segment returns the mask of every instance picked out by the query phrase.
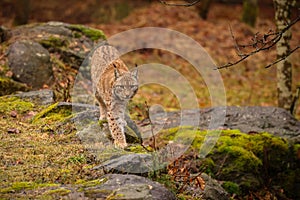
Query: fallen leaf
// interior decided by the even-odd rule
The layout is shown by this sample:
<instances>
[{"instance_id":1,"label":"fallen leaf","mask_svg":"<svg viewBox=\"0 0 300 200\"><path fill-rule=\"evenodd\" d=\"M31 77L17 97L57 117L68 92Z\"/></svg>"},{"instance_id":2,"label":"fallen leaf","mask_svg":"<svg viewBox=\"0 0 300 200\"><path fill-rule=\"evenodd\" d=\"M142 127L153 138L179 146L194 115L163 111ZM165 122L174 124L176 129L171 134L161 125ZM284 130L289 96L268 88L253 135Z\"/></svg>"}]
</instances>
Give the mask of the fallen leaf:
<instances>
[{"instance_id":1,"label":"fallen leaf","mask_svg":"<svg viewBox=\"0 0 300 200\"><path fill-rule=\"evenodd\" d=\"M18 114L17 111L14 110L10 112L10 116L14 118L16 118Z\"/></svg>"},{"instance_id":2,"label":"fallen leaf","mask_svg":"<svg viewBox=\"0 0 300 200\"><path fill-rule=\"evenodd\" d=\"M19 134L20 132L20 130L16 128L8 128L7 131L7 133L15 134Z\"/></svg>"},{"instance_id":3,"label":"fallen leaf","mask_svg":"<svg viewBox=\"0 0 300 200\"><path fill-rule=\"evenodd\" d=\"M202 177L198 176L197 176L196 180L196 184L202 189L200 190L204 190L205 188L205 182Z\"/></svg>"}]
</instances>

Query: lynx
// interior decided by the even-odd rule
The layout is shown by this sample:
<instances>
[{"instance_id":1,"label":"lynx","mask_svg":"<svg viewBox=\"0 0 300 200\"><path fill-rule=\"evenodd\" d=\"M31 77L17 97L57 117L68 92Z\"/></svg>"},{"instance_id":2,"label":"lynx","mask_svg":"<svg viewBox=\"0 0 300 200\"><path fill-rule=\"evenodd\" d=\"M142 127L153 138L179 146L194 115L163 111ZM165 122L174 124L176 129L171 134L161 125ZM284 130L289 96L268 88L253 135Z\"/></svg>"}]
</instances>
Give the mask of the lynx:
<instances>
[{"instance_id":1,"label":"lynx","mask_svg":"<svg viewBox=\"0 0 300 200\"><path fill-rule=\"evenodd\" d=\"M137 67L131 73L123 61L119 58L117 50L111 46L104 45L97 48L91 58L91 74L95 96L99 104L100 116L100 120L107 120L109 129L113 139L115 147L125 148L127 144L124 131L124 127L126 126L125 115L126 106L131 98L136 94L138 88Z\"/></svg>"}]
</instances>

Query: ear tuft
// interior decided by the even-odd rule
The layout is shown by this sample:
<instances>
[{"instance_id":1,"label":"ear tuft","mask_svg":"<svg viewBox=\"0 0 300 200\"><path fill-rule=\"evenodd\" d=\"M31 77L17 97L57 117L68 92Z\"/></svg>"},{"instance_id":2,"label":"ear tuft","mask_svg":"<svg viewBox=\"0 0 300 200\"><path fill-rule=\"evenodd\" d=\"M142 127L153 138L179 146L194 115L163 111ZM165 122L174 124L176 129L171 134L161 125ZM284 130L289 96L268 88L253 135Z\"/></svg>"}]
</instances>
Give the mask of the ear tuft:
<instances>
[{"instance_id":1,"label":"ear tuft","mask_svg":"<svg viewBox=\"0 0 300 200\"><path fill-rule=\"evenodd\" d=\"M137 78L138 74L138 66L139 65L135 64L135 67L132 72L131 72L134 77Z\"/></svg>"}]
</instances>

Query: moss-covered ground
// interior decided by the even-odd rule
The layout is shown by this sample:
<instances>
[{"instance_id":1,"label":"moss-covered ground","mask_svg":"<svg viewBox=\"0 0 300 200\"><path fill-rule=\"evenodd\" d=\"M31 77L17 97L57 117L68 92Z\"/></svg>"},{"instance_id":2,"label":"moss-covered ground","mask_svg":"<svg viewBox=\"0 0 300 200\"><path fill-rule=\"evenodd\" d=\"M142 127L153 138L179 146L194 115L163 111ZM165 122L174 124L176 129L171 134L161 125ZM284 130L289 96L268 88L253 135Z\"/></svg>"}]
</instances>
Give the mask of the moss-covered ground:
<instances>
[{"instance_id":1,"label":"moss-covered ground","mask_svg":"<svg viewBox=\"0 0 300 200\"><path fill-rule=\"evenodd\" d=\"M103 172L90 169L99 164L87 151L76 135L75 125L69 122L72 113L68 107L59 107L55 104L48 106L39 106L31 102L25 101L15 97L0 97L0 197L6 199L21 197L26 198L54 198L76 192L82 192L86 193L93 192L89 188L94 184L102 184L98 179ZM191 142L189 149L166 168L159 171L149 173L149 177L162 183L177 194L182 199L192 199L191 195L182 190L187 183L174 177L174 171L189 179L197 174L204 172L221 181L224 188L233 196L240 198L247 198L254 194L264 197L270 193L277 197L283 196L293 197L296 185L299 181L299 157L300 145L291 143L287 140L275 137L267 133L244 134L237 130L206 131L187 127L177 128L163 130L157 135L155 147L148 150L159 149L173 141ZM215 146L205 158L201 158L200 152L207 134L219 136ZM138 153L145 152L144 148L135 148L127 150ZM65 187L72 184L74 187Z\"/></svg>"},{"instance_id":2,"label":"moss-covered ground","mask_svg":"<svg viewBox=\"0 0 300 200\"><path fill-rule=\"evenodd\" d=\"M69 190L60 188L60 185L69 184L73 184L79 181L84 182L99 176L98 172L90 171L97 163L86 153L84 148L75 134L75 130L72 124L63 124L62 121L69 115L67 111L49 112L53 106L49 109L44 106L38 106L32 103L21 100L15 97L1 97L0 100L0 192L0 198L9 199L20 197L25 198L34 198L49 190L46 194L51 196L53 193L66 194ZM26 189L26 194L23 193Z\"/></svg>"}]
</instances>

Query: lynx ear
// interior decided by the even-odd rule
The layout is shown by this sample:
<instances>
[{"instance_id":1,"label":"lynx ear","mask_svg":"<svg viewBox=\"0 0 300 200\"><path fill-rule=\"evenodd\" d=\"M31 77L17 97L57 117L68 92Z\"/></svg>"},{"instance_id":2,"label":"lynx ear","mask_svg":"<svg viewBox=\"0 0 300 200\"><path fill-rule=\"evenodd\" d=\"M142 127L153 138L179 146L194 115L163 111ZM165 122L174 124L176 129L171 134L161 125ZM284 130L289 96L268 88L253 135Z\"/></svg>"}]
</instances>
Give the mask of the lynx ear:
<instances>
[{"instance_id":1,"label":"lynx ear","mask_svg":"<svg viewBox=\"0 0 300 200\"><path fill-rule=\"evenodd\" d=\"M118 69L117 70L117 66L113 63L114 69L115 80L120 77L120 73Z\"/></svg>"},{"instance_id":2,"label":"lynx ear","mask_svg":"<svg viewBox=\"0 0 300 200\"><path fill-rule=\"evenodd\" d=\"M137 79L138 75L138 67L136 63L135 65L135 69L132 69L134 70L130 73Z\"/></svg>"}]
</instances>

